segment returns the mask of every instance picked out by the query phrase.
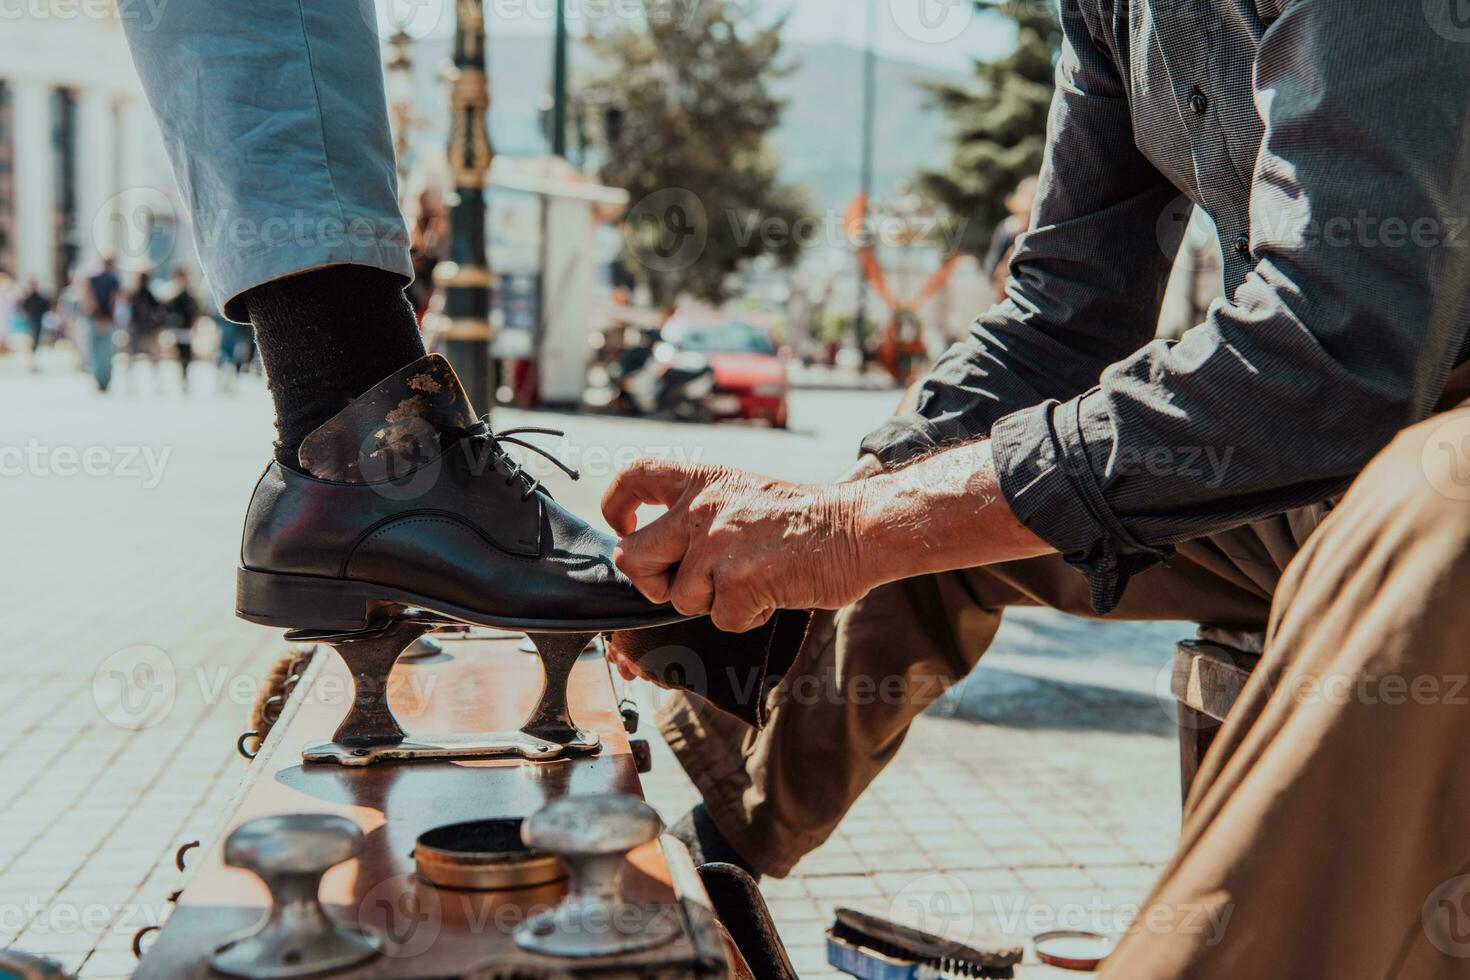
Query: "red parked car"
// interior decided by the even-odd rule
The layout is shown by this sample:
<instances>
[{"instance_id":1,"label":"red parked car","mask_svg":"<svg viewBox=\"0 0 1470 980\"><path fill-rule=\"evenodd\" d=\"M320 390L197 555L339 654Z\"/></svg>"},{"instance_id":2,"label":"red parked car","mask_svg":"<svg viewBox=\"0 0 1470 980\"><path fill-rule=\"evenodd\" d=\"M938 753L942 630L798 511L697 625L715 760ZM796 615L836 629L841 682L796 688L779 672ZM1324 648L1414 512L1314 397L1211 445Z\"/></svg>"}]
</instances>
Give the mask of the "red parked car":
<instances>
[{"instance_id":1,"label":"red parked car","mask_svg":"<svg viewBox=\"0 0 1470 980\"><path fill-rule=\"evenodd\" d=\"M662 340L680 351L701 354L715 375L715 390L706 402L708 412L716 418L763 420L778 428L786 428L788 419L786 366L766 332L751 324L736 320L687 320L675 316L662 330Z\"/></svg>"}]
</instances>

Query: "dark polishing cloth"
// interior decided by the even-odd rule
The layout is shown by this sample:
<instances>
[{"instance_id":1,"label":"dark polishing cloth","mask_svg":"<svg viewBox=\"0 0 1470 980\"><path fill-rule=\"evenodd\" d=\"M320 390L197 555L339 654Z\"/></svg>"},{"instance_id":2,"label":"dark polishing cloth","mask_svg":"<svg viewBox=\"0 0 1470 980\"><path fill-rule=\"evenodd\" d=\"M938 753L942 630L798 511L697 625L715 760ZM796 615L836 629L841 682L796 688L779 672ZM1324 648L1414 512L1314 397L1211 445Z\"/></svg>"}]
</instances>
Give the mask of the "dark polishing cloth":
<instances>
[{"instance_id":1,"label":"dark polishing cloth","mask_svg":"<svg viewBox=\"0 0 1470 980\"><path fill-rule=\"evenodd\" d=\"M807 635L812 616L808 611L780 610L764 625L742 635L719 631L708 616L659 628L619 633L617 646L644 670L664 684L699 694L710 704L758 729L765 724L765 694L789 671Z\"/></svg>"}]
</instances>

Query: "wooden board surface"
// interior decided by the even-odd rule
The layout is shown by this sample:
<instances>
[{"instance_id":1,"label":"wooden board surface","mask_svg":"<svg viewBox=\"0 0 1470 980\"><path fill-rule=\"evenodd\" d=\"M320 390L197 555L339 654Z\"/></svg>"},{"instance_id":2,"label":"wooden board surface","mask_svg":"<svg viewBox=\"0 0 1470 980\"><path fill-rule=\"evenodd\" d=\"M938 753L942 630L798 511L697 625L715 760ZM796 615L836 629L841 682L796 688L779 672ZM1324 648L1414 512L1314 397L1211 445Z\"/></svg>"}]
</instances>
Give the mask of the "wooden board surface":
<instances>
[{"instance_id":1,"label":"wooden board surface","mask_svg":"<svg viewBox=\"0 0 1470 980\"><path fill-rule=\"evenodd\" d=\"M193 872L173 915L148 950L136 978L215 977L206 964L210 950L229 935L258 921L269 904L265 889L251 873L224 865L221 845L231 829L254 818L289 813L334 813L352 819L366 834L360 857L330 871L320 893L334 919L377 927L386 936L389 954L331 977L410 979L464 976L484 962L535 964L515 949L510 933L526 916L561 899L562 884L497 894L436 889L415 878L412 853L417 835L435 826L474 819L528 816L549 801L568 794L615 792L641 796L639 780L603 659L584 654L573 671L568 694L574 719L603 740L599 753L536 764L513 760L378 764L360 768L300 763L304 746L329 739L352 693L350 677L339 656L322 646L254 763L230 817ZM537 700L543 677L537 657L517 650L517 638L446 642L443 656L397 665L389 686L393 708L409 735L517 728ZM657 843L635 851L624 877L628 897L643 903L674 903L668 865ZM659 952L662 959L695 953L687 937Z\"/></svg>"}]
</instances>

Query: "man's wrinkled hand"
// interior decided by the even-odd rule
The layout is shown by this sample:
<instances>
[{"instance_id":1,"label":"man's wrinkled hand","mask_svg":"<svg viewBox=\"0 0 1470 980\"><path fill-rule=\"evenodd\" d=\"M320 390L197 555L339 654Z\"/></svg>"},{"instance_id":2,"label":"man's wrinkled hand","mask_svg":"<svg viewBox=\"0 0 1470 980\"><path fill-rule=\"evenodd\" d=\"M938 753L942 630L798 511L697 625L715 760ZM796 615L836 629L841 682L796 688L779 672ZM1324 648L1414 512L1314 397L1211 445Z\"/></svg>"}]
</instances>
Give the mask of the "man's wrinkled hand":
<instances>
[{"instance_id":1,"label":"man's wrinkled hand","mask_svg":"<svg viewBox=\"0 0 1470 980\"><path fill-rule=\"evenodd\" d=\"M814 486L775 480L725 467L689 465L657 460L640 460L618 474L602 500L603 515L622 539L613 557L618 567L651 602L668 602L684 615L710 615L718 629L742 633L760 626L778 609L841 608L865 594L860 545L861 484ZM642 504L663 505L668 511L641 529L637 528L637 508Z\"/></svg>"}]
</instances>

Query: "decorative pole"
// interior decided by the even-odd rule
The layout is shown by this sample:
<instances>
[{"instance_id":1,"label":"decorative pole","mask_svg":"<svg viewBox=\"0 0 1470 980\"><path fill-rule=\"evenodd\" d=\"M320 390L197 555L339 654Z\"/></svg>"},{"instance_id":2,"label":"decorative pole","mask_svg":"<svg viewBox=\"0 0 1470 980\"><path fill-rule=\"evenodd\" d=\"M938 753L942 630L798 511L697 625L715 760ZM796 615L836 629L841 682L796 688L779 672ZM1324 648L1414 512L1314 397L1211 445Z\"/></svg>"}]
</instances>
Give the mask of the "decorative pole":
<instances>
[{"instance_id":1,"label":"decorative pole","mask_svg":"<svg viewBox=\"0 0 1470 980\"><path fill-rule=\"evenodd\" d=\"M568 52L568 33L566 0L556 0L553 77L553 97L551 131L552 154L566 160L567 156L566 128L567 124Z\"/></svg>"},{"instance_id":2,"label":"decorative pole","mask_svg":"<svg viewBox=\"0 0 1470 980\"><path fill-rule=\"evenodd\" d=\"M410 172L409 160L412 147L409 139L411 130L415 127L412 40L403 23L398 23L389 39L390 56L385 66L385 80L388 97L401 199L407 185Z\"/></svg>"},{"instance_id":3,"label":"decorative pole","mask_svg":"<svg viewBox=\"0 0 1470 980\"><path fill-rule=\"evenodd\" d=\"M861 234L866 238L866 219L872 196L874 179L874 154L876 103L877 98L876 77L877 60L875 39L877 19L876 0L870 0L868 7L867 34L865 45L862 114L861 181L861 199L863 203L862 228ZM858 296L854 322L854 335L861 357L861 363L865 366L870 362L867 344L868 326L867 320L868 282L864 269L860 266L857 284Z\"/></svg>"},{"instance_id":4,"label":"decorative pole","mask_svg":"<svg viewBox=\"0 0 1470 980\"><path fill-rule=\"evenodd\" d=\"M490 97L486 64L486 28L481 0L456 0L457 18L451 86L451 132L447 156L458 196L450 214L451 234L449 257L435 269L435 282L444 294L443 314L448 322L443 335L443 352L454 367L473 403L488 412L494 402L498 379L490 358L491 275L487 257L485 187L492 157L487 125Z\"/></svg>"}]
</instances>

